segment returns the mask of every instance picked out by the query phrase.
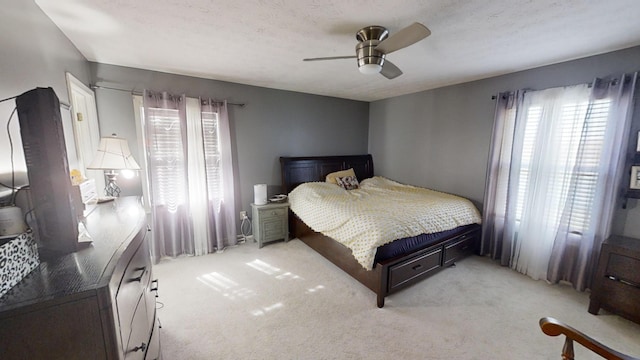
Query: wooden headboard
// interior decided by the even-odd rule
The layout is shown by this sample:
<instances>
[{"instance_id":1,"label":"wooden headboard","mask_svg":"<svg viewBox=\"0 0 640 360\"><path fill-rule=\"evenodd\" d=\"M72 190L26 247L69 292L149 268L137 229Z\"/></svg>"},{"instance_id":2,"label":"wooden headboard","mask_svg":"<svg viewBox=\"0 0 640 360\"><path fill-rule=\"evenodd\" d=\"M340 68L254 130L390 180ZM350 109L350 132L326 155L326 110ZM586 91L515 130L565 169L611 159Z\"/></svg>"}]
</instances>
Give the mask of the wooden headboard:
<instances>
[{"instance_id":1,"label":"wooden headboard","mask_svg":"<svg viewBox=\"0 0 640 360\"><path fill-rule=\"evenodd\" d=\"M327 174L337 171L353 168L359 181L373 176L373 163L371 154L365 155L332 156L312 157L280 157L282 177L282 189L283 193L287 194L300 184L305 182L324 181Z\"/></svg>"}]
</instances>

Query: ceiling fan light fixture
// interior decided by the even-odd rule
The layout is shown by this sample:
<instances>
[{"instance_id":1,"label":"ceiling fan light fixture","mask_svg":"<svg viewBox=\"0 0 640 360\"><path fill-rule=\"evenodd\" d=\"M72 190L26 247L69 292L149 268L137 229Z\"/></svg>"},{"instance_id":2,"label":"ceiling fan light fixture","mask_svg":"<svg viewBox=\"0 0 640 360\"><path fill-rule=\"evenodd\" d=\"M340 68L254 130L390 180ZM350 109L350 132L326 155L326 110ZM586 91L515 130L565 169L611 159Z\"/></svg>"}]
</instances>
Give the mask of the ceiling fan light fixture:
<instances>
[{"instance_id":1,"label":"ceiling fan light fixture","mask_svg":"<svg viewBox=\"0 0 640 360\"><path fill-rule=\"evenodd\" d=\"M356 34L357 43L355 48L356 52L356 56L338 56L314 58L305 58L304 61L330 60L356 58L358 66L359 72L363 74L380 74L390 80L402 75L402 71L395 65L389 61L385 60L386 55L409 46L429 36L431 32L428 28L421 24L416 22L400 30L390 37L389 32L385 27L374 25L365 27L359 30Z\"/></svg>"},{"instance_id":2,"label":"ceiling fan light fixture","mask_svg":"<svg viewBox=\"0 0 640 360\"><path fill-rule=\"evenodd\" d=\"M385 58L383 54L373 54L373 56L370 55L368 56L359 57L357 63L358 61L358 66L360 73L365 74L377 74L381 71L384 64Z\"/></svg>"},{"instance_id":3,"label":"ceiling fan light fixture","mask_svg":"<svg viewBox=\"0 0 640 360\"><path fill-rule=\"evenodd\" d=\"M359 69L360 73L365 74L375 74L379 73L382 69L382 65L375 63L368 63L370 64L366 64L359 66Z\"/></svg>"},{"instance_id":4,"label":"ceiling fan light fixture","mask_svg":"<svg viewBox=\"0 0 640 360\"><path fill-rule=\"evenodd\" d=\"M368 41L361 42L356 45L356 52L359 71L363 74L378 74L382 69L384 62L385 55L382 53L375 50L375 47L379 44L379 40L366 40Z\"/></svg>"}]
</instances>

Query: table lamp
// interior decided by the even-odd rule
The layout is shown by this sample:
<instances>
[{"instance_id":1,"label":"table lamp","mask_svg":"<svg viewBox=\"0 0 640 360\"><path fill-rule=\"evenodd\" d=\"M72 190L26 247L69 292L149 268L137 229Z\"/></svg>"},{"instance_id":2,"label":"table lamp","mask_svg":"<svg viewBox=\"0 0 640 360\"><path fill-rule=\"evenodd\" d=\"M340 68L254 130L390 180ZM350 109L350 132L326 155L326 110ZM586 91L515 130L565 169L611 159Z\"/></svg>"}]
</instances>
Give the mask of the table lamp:
<instances>
[{"instance_id":1,"label":"table lamp","mask_svg":"<svg viewBox=\"0 0 640 360\"><path fill-rule=\"evenodd\" d=\"M108 182L105 187L104 191L106 196L114 197L118 197L121 191L116 182L117 174L116 170L140 170L139 166L132 156L126 139L119 138L113 133L113 136L101 138L98 150L96 155L91 163L87 168L91 170L105 170Z\"/></svg>"}]
</instances>

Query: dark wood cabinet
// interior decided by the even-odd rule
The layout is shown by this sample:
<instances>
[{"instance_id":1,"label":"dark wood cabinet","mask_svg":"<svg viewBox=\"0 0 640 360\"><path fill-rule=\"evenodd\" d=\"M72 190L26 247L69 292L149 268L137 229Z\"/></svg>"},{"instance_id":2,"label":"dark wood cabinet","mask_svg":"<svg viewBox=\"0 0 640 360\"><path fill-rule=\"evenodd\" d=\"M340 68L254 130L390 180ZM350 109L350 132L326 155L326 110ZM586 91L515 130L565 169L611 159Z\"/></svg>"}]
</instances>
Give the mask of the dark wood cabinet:
<instances>
[{"instance_id":1,"label":"dark wood cabinet","mask_svg":"<svg viewBox=\"0 0 640 360\"><path fill-rule=\"evenodd\" d=\"M146 215L139 203L139 199L130 197L99 205L86 219L86 227L93 240L91 244L76 252L50 258L41 258L41 265L0 299L0 346L2 359L160 359L160 346L155 307L155 293L152 288L153 282Z\"/></svg>"},{"instance_id":2,"label":"dark wood cabinet","mask_svg":"<svg viewBox=\"0 0 640 360\"><path fill-rule=\"evenodd\" d=\"M629 319L640 324L640 239L617 236L612 236L603 243L592 288L591 297L588 311L593 314L597 314L601 308Z\"/></svg>"}]
</instances>

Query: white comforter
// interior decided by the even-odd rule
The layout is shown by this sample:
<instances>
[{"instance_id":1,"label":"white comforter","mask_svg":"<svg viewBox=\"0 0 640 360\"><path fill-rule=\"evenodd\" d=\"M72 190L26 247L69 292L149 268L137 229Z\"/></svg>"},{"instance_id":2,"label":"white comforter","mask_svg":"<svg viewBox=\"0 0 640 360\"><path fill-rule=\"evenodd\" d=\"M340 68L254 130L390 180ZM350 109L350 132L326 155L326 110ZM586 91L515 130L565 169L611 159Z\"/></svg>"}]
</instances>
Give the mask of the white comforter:
<instances>
[{"instance_id":1,"label":"white comforter","mask_svg":"<svg viewBox=\"0 0 640 360\"><path fill-rule=\"evenodd\" d=\"M478 210L469 200L449 194L403 184L381 177L374 177L362 181L359 189L345 190L334 184L322 182L304 183L295 188L289 195L290 208L300 219L312 229L340 242L352 250L353 255L362 266L368 270L372 269L377 247L397 239L415 236L425 233L432 233L450 230L459 226L482 222Z\"/></svg>"}]
</instances>

